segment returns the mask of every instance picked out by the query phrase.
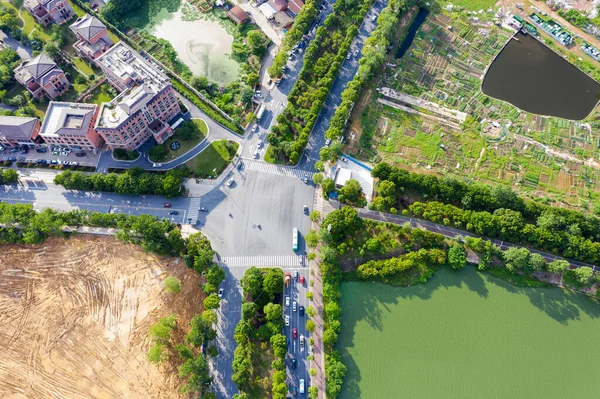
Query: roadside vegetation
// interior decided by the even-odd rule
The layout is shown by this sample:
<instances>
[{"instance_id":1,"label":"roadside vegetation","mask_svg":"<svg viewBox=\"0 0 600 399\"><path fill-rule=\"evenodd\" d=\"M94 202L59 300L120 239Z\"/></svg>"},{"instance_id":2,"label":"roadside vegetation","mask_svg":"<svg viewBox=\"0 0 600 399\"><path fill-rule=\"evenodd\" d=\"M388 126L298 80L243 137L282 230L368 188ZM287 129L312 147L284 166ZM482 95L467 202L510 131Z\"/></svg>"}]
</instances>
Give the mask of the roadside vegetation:
<instances>
[{"instance_id":1,"label":"roadside vegetation","mask_svg":"<svg viewBox=\"0 0 600 399\"><path fill-rule=\"evenodd\" d=\"M287 163L294 164L298 163L330 89L358 31L358 27L372 4L372 0L355 0L348 2L338 0L334 7L334 12L327 17L323 25L317 29L316 35L306 50L304 56L304 64L298 78L289 94L287 106L277 118L277 125L273 126L267 137L269 143L267 159L274 160L278 163Z\"/></svg>"},{"instance_id":2,"label":"roadside vegetation","mask_svg":"<svg viewBox=\"0 0 600 399\"><path fill-rule=\"evenodd\" d=\"M235 395L234 399L249 399L270 397L274 399L285 399L287 394L285 356L287 352L287 339L282 333L284 325L283 318L283 309L281 304L283 284L283 272L280 268L264 269L253 267L246 270L241 281L243 291L242 318L236 327L234 335L237 345L234 355L232 380L237 384L240 394Z\"/></svg>"},{"instance_id":3,"label":"roadside vegetation","mask_svg":"<svg viewBox=\"0 0 600 399\"><path fill-rule=\"evenodd\" d=\"M0 185L4 185L4 184L8 185L17 183L18 181L19 176L17 171L13 169L2 169L4 170L0 170Z\"/></svg>"},{"instance_id":4,"label":"roadside vegetation","mask_svg":"<svg viewBox=\"0 0 600 399\"><path fill-rule=\"evenodd\" d=\"M549 287L553 284L559 284L590 295L599 295L600 277L589 266L570 270L568 261L556 260L549 263L540 255L523 248L513 248L503 251L489 241L480 238L462 237L448 239L440 234L410 227L361 219L355 209L346 207L329 213L321 223L322 229L318 232L320 264L323 282L324 321L325 325L323 336L326 360L327 398L336 398L340 392L346 370L336 345L341 326L341 310L339 303L341 282L345 280L374 280L397 286L407 286L427 282L439 268L447 266L454 270L460 270L470 263L476 265L478 269L509 281L517 285L528 287Z\"/></svg>"},{"instance_id":5,"label":"roadside vegetation","mask_svg":"<svg viewBox=\"0 0 600 399\"><path fill-rule=\"evenodd\" d=\"M161 174L146 172L142 169L134 166L123 173L110 173L106 174L100 173L88 174L80 172L75 172L67 171L57 175L54 179L54 183L71 190L113 192L121 194L143 194L160 195L168 197L174 197L183 195L183 190L182 181L183 173L178 170L171 170Z\"/></svg>"},{"instance_id":6,"label":"roadside vegetation","mask_svg":"<svg viewBox=\"0 0 600 399\"><path fill-rule=\"evenodd\" d=\"M215 178L220 175L223 170L231 163L237 152L239 145L237 142L225 140L213 141L212 143L194 158L184 164L183 169L186 176L201 178Z\"/></svg>"}]
</instances>

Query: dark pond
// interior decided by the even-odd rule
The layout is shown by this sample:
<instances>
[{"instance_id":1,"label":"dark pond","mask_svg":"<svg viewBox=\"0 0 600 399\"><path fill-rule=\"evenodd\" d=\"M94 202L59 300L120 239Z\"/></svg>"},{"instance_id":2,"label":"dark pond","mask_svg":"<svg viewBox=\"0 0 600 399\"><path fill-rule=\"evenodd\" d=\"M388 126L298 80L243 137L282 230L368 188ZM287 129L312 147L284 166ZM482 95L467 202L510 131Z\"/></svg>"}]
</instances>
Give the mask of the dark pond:
<instances>
[{"instance_id":1,"label":"dark pond","mask_svg":"<svg viewBox=\"0 0 600 399\"><path fill-rule=\"evenodd\" d=\"M489 68L483 82L482 89L485 94L498 99L504 100L525 111L536 114L553 116L575 120L582 120L593 110L600 98L600 85L581 71L534 38L528 35L517 33L519 41L511 40L496 58Z\"/></svg>"},{"instance_id":2,"label":"dark pond","mask_svg":"<svg viewBox=\"0 0 600 399\"><path fill-rule=\"evenodd\" d=\"M421 8L410 27L406 36L403 42L399 48L396 54L396 58L401 58L411 46L417 31L423 23L429 13L428 9Z\"/></svg>"}]
</instances>

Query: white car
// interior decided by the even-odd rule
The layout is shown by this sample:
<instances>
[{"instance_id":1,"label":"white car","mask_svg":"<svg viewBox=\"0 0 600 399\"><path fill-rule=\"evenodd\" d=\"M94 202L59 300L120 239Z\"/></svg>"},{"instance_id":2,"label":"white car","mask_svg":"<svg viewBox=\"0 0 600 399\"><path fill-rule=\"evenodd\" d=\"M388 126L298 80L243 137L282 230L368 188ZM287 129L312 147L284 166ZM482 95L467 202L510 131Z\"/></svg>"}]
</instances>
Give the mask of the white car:
<instances>
[{"instance_id":1,"label":"white car","mask_svg":"<svg viewBox=\"0 0 600 399\"><path fill-rule=\"evenodd\" d=\"M377 15L373 15L371 18L371 21L374 22L377 20Z\"/></svg>"},{"instance_id":2,"label":"white car","mask_svg":"<svg viewBox=\"0 0 600 399\"><path fill-rule=\"evenodd\" d=\"M331 141L332 140L328 138L325 143L325 146L329 147L328 146L330 145Z\"/></svg>"},{"instance_id":3,"label":"white car","mask_svg":"<svg viewBox=\"0 0 600 399\"><path fill-rule=\"evenodd\" d=\"M252 129L253 133L254 132L258 131L258 124L255 124Z\"/></svg>"},{"instance_id":4,"label":"white car","mask_svg":"<svg viewBox=\"0 0 600 399\"><path fill-rule=\"evenodd\" d=\"M349 60L351 59L352 55L353 54L349 51L347 54L347 55L346 59Z\"/></svg>"},{"instance_id":5,"label":"white car","mask_svg":"<svg viewBox=\"0 0 600 399\"><path fill-rule=\"evenodd\" d=\"M300 394L304 394L305 390L305 381L304 379L300 379L299 382L299 392Z\"/></svg>"},{"instance_id":6,"label":"white car","mask_svg":"<svg viewBox=\"0 0 600 399\"><path fill-rule=\"evenodd\" d=\"M292 311L294 311L294 313L297 309L297 303L298 302L294 301L292 303Z\"/></svg>"},{"instance_id":7,"label":"white car","mask_svg":"<svg viewBox=\"0 0 600 399\"><path fill-rule=\"evenodd\" d=\"M152 166L156 168L161 167L162 167L162 163L153 163L153 164Z\"/></svg>"},{"instance_id":8,"label":"white car","mask_svg":"<svg viewBox=\"0 0 600 399\"><path fill-rule=\"evenodd\" d=\"M357 58L359 54L359 51L357 50L355 50L353 54L354 58Z\"/></svg>"},{"instance_id":9,"label":"white car","mask_svg":"<svg viewBox=\"0 0 600 399\"><path fill-rule=\"evenodd\" d=\"M259 155L259 151L255 151L253 155L253 157L254 159L258 159L260 154Z\"/></svg>"},{"instance_id":10,"label":"white car","mask_svg":"<svg viewBox=\"0 0 600 399\"><path fill-rule=\"evenodd\" d=\"M224 297L223 296L224 291L223 288L220 288L218 292L218 297L220 298Z\"/></svg>"},{"instance_id":11,"label":"white car","mask_svg":"<svg viewBox=\"0 0 600 399\"><path fill-rule=\"evenodd\" d=\"M288 307L290 306L290 297L288 296L286 296L285 301L285 306Z\"/></svg>"},{"instance_id":12,"label":"white car","mask_svg":"<svg viewBox=\"0 0 600 399\"><path fill-rule=\"evenodd\" d=\"M227 183L225 184L229 187L231 187L234 182L234 181L233 179L229 179Z\"/></svg>"},{"instance_id":13,"label":"white car","mask_svg":"<svg viewBox=\"0 0 600 399\"><path fill-rule=\"evenodd\" d=\"M304 350L304 337L302 334L300 337L300 344L301 352L305 351Z\"/></svg>"},{"instance_id":14,"label":"white car","mask_svg":"<svg viewBox=\"0 0 600 399\"><path fill-rule=\"evenodd\" d=\"M285 318L285 325L286 327L289 326L290 322L289 314L288 316L286 313Z\"/></svg>"},{"instance_id":15,"label":"white car","mask_svg":"<svg viewBox=\"0 0 600 399\"><path fill-rule=\"evenodd\" d=\"M257 143L257 147L260 148L262 148L263 144L263 141L261 140L260 139Z\"/></svg>"}]
</instances>

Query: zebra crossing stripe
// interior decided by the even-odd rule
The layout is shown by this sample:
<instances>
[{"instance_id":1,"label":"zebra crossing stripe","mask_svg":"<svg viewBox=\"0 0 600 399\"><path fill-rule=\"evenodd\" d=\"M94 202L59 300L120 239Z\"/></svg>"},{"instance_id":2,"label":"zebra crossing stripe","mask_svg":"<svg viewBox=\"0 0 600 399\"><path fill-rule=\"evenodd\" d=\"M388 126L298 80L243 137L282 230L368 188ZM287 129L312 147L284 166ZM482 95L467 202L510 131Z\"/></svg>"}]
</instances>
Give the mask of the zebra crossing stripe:
<instances>
[{"instance_id":1,"label":"zebra crossing stripe","mask_svg":"<svg viewBox=\"0 0 600 399\"><path fill-rule=\"evenodd\" d=\"M199 208L200 204L200 198L195 197L191 199L189 204L188 211L188 218L191 218L193 222L194 221L198 219Z\"/></svg>"},{"instance_id":2,"label":"zebra crossing stripe","mask_svg":"<svg viewBox=\"0 0 600 399\"><path fill-rule=\"evenodd\" d=\"M261 267L265 266L280 267L300 267L301 265L299 256L241 256L237 257L222 257L221 263L230 267L249 267L254 266ZM306 256L302 255L302 265L305 265L307 261Z\"/></svg>"},{"instance_id":3,"label":"zebra crossing stripe","mask_svg":"<svg viewBox=\"0 0 600 399\"><path fill-rule=\"evenodd\" d=\"M245 160L246 168L248 170L289 177L295 177L293 178L303 179L306 175L310 180L315 173L310 171L309 171L287 167L248 160Z\"/></svg>"}]
</instances>

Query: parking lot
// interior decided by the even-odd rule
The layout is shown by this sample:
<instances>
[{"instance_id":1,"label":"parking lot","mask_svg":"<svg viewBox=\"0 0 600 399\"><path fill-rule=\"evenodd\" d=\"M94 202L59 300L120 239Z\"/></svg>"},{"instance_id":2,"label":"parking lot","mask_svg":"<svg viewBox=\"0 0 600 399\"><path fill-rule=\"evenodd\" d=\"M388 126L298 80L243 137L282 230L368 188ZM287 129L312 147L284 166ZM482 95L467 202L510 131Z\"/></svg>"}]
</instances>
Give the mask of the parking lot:
<instances>
[{"instance_id":1,"label":"parking lot","mask_svg":"<svg viewBox=\"0 0 600 399\"><path fill-rule=\"evenodd\" d=\"M0 151L0 161L9 160L13 162L41 163L50 164L61 164L87 166L91 166L96 167L99 155L89 151L77 150L73 150L51 145L40 145L35 147L22 146L21 148L15 148L7 147L2 151ZM23 147L27 147L26 151Z\"/></svg>"}]
</instances>

